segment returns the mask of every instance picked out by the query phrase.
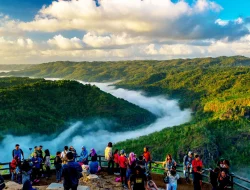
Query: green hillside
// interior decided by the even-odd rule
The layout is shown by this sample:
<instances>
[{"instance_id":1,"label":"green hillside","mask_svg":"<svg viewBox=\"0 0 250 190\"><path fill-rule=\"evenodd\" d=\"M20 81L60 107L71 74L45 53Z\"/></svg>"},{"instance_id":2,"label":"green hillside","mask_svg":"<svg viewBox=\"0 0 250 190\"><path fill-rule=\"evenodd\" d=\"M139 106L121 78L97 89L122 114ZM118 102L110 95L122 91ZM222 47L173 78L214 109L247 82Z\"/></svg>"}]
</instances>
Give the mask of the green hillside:
<instances>
[{"instance_id":1,"label":"green hillside","mask_svg":"<svg viewBox=\"0 0 250 190\"><path fill-rule=\"evenodd\" d=\"M23 135L33 133L48 134L56 132L59 132L64 129L66 122L72 121L93 119L98 118L104 118L112 120L115 124L106 130L116 131L129 130L154 121L155 116L145 110L122 99L118 99L111 95L102 91L98 87L87 85L83 85L77 82L64 80L60 81L47 81L43 79L15 78L0 78L0 126L1 134L8 134Z\"/></svg>"},{"instance_id":2,"label":"green hillside","mask_svg":"<svg viewBox=\"0 0 250 190\"><path fill-rule=\"evenodd\" d=\"M167 129L147 136L124 142L118 144L117 147L125 147L128 151L134 150L139 154L145 144L152 147L153 156L157 159L163 159L166 153L172 153L178 161L187 150L193 150L203 155L203 159L207 165L213 164L219 157L224 157L229 159L236 165L249 163L250 151L250 120L250 58L239 56L233 57L204 58L190 59L181 59L162 61L131 61L109 62L58 62L41 64L24 71L10 73L13 75L19 76L54 77L60 77L90 81L111 81L120 80L117 86L135 90L140 89L146 91L150 95L157 95L162 94L174 99L178 99L182 108L191 108L194 113L193 120L189 123L180 126Z\"/></svg>"}]
</instances>

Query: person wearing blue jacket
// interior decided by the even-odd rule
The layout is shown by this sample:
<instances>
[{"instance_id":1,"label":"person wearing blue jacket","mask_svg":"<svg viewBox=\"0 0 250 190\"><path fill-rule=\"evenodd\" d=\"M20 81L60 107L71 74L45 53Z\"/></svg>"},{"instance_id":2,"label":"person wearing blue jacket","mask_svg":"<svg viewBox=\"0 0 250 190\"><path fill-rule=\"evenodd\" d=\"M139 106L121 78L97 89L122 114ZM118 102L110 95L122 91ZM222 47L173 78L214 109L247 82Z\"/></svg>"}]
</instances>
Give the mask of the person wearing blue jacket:
<instances>
[{"instance_id":1,"label":"person wearing blue jacket","mask_svg":"<svg viewBox=\"0 0 250 190\"><path fill-rule=\"evenodd\" d=\"M69 190L69 189L73 190L77 190L78 185L79 181L79 180L82 176L82 168L79 163L75 162L74 161L74 156L72 152L68 152L66 156L68 163L64 165L63 164L62 171L62 175L64 178L63 186L64 184L64 190Z\"/></svg>"},{"instance_id":2,"label":"person wearing blue jacket","mask_svg":"<svg viewBox=\"0 0 250 190\"><path fill-rule=\"evenodd\" d=\"M83 146L82 149L80 156L80 157L79 161L85 165L88 165L88 151L87 151L85 146Z\"/></svg>"},{"instance_id":3,"label":"person wearing blue jacket","mask_svg":"<svg viewBox=\"0 0 250 190\"><path fill-rule=\"evenodd\" d=\"M32 167L33 165L32 170L32 180L33 182L37 182L41 181L39 179L41 176L40 170L42 161L43 160L39 157L38 157L36 153L34 153L32 159L31 157Z\"/></svg>"}]
</instances>

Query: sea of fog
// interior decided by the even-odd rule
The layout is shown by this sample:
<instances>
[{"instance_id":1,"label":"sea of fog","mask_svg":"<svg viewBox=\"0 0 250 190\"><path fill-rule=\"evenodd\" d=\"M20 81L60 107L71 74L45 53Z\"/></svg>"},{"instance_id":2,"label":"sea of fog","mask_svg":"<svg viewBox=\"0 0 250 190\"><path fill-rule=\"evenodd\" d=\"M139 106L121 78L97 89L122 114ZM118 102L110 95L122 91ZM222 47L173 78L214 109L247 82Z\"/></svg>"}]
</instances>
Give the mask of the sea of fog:
<instances>
[{"instance_id":1,"label":"sea of fog","mask_svg":"<svg viewBox=\"0 0 250 190\"><path fill-rule=\"evenodd\" d=\"M30 153L29 148L33 148L35 146L43 145L44 149L49 149L53 156L58 151L62 151L65 145L74 146L77 152L80 153L82 146L86 146L88 150L95 148L99 154L103 154L106 146L109 141L115 143L129 139L136 138L140 136L147 135L154 132L159 131L165 128L183 124L191 120L191 110L189 109L181 110L176 100L169 100L163 96L146 97L142 91L134 91L121 88L117 88L111 83L87 83L82 81L78 81L83 84L90 84L95 85L101 89L101 90L111 94L116 97L122 98L151 112L157 116L157 120L153 123L140 129L126 132L109 132L105 130L105 126L108 126L113 121L108 121L103 118L97 119L90 124L85 124L85 121L80 121L70 124L67 129L57 136L53 135L36 136L32 135L22 137L9 135L5 136L0 146L1 157L0 162L9 161L11 160L11 153L16 143L20 144L20 148L24 151L25 158L29 157ZM46 79L49 80L59 80L57 79Z\"/></svg>"}]
</instances>

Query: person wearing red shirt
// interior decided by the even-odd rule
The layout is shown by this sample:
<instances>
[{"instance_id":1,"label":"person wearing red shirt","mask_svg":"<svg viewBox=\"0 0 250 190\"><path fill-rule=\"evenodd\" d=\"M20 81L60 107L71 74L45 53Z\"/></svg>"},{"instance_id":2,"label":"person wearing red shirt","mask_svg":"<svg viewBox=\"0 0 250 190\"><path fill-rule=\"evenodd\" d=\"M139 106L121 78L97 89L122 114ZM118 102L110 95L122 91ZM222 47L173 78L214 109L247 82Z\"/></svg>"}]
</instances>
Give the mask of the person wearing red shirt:
<instances>
[{"instance_id":1,"label":"person wearing red shirt","mask_svg":"<svg viewBox=\"0 0 250 190\"><path fill-rule=\"evenodd\" d=\"M201 190L202 184L202 173L201 168L202 170L202 165L203 165L201 160L200 159L199 155L195 155L195 159L193 161L192 159L192 164L193 178L194 190Z\"/></svg>"},{"instance_id":2,"label":"person wearing red shirt","mask_svg":"<svg viewBox=\"0 0 250 190\"><path fill-rule=\"evenodd\" d=\"M121 150L120 153L121 154L119 158L119 162L120 170L121 181L124 188L126 185L125 183L126 179L126 173L128 161L127 157L125 155L125 151L123 150Z\"/></svg>"},{"instance_id":3,"label":"person wearing red shirt","mask_svg":"<svg viewBox=\"0 0 250 190\"><path fill-rule=\"evenodd\" d=\"M143 156L147 164L149 161L151 161L151 155L148 149L148 147L144 147L144 151Z\"/></svg>"},{"instance_id":4,"label":"person wearing red shirt","mask_svg":"<svg viewBox=\"0 0 250 190\"><path fill-rule=\"evenodd\" d=\"M197 168L198 166L202 168L202 164L203 165L201 160L200 159L199 155L196 155L194 160L192 160L192 164L193 172L197 172Z\"/></svg>"},{"instance_id":5,"label":"person wearing red shirt","mask_svg":"<svg viewBox=\"0 0 250 190\"><path fill-rule=\"evenodd\" d=\"M16 175L16 169L18 165L19 159L17 155L15 156L14 157L10 164L11 178L11 179L13 182Z\"/></svg>"},{"instance_id":6,"label":"person wearing red shirt","mask_svg":"<svg viewBox=\"0 0 250 190\"><path fill-rule=\"evenodd\" d=\"M150 162L152 159L151 155L149 151L148 147L144 147L144 150L143 157L145 161L145 166L146 170L148 170L148 166L150 163Z\"/></svg>"},{"instance_id":7,"label":"person wearing red shirt","mask_svg":"<svg viewBox=\"0 0 250 190\"><path fill-rule=\"evenodd\" d=\"M113 155L114 157L114 162L116 166L116 172L119 172L119 159L120 155L119 154L118 149L116 149Z\"/></svg>"}]
</instances>

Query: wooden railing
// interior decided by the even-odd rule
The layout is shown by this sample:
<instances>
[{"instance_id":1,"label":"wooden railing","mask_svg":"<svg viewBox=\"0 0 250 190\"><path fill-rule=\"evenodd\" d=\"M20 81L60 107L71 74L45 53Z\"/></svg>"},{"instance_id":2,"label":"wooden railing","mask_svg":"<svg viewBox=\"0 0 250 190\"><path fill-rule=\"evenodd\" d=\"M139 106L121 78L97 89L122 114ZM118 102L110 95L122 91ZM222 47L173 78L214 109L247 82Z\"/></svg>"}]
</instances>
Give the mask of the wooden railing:
<instances>
[{"instance_id":1,"label":"wooden railing","mask_svg":"<svg viewBox=\"0 0 250 190\"><path fill-rule=\"evenodd\" d=\"M232 189L235 185L235 187L240 187L241 189L250 190L250 187L247 187L244 183L250 186L250 180L234 174L235 173L230 173L230 180L233 184ZM0 173L2 173L2 171L6 171L1 175L10 175L10 162L6 162L8 163L0 163ZM103 168L107 167L102 163L107 163L107 160L104 159L104 156L100 155L98 155L98 159L97 160L99 163L99 165L102 169ZM153 172L155 172L151 170L153 169L161 170L163 175L165 169L162 167L151 166L155 163L160 163L157 161L152 161L154 162L150 163L150 171ZM205 177L206 178L205 182L209 182L209 169L203 169L204 173L202 175L204 180ZM177 172L182 173L183 171L183 165L178 164L177 167ZM51 159L52 162L55 159ZM237 182L234 180L237 179ZM52 169L53 171L53 168Z\"/></svg>"}]
</instances>

